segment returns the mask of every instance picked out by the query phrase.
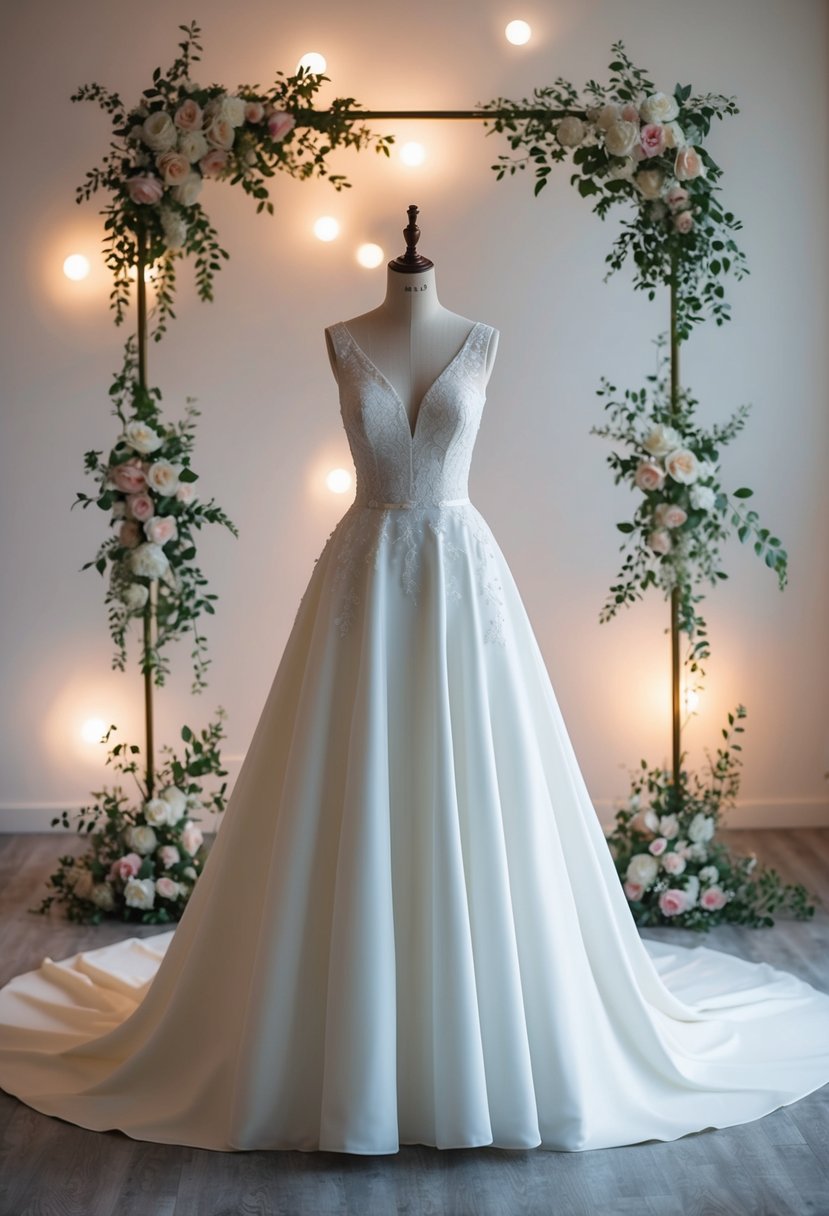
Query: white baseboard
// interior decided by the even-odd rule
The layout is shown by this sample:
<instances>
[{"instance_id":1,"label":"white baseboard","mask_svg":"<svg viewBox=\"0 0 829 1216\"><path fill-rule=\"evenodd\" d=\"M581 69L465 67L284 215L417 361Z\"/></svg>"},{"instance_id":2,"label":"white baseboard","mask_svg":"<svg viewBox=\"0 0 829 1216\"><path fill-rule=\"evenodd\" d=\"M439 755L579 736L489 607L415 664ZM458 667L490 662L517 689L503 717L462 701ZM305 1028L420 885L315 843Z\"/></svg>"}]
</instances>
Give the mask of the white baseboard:
<instances>
[{"instance_id":1,"label":"white baseboard","mask_svg":"<svg viewBox=\"0 0 829 1216\"><path fill-rule=\"evenodd\" d=\"M765 802L741 802L727 819L726 826L730 829L756 829L829 827L829 799L778 799ZM80 808L78 803L43 803L15 804L0 804L0 833L27 833L50 832L51 821L65 809L71 812ZM606 828L612 822L616 803L606 800L598 800L595 805L601 822ZM213 830L212 815L204 812L200 817L200 825L207 831ZM59 830L54 828L57 840Z\"/></svg>"}]
</instances>

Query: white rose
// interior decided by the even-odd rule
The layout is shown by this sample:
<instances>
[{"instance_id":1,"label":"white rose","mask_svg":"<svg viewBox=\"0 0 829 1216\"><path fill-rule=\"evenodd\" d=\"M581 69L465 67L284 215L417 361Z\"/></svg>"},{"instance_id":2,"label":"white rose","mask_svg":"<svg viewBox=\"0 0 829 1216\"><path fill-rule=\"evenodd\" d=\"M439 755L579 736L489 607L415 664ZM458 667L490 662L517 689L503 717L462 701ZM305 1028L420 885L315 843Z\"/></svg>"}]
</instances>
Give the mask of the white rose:
<instances>
[{"instance_id":1,"label":"white rose","mask_svg":"<svg viewBox=\"0 0 829 1216\"><path fill-rule=\"evenodd\" d=\"M175 495L177 500L185 504L189 504L195 501L196 497L194 487L192 482L181 482L176 490Z\"/></svg>"},{"instance_id":2,"label":"white rose","mask_svg":"<svg viewBox=\"0 0 829 1216\"><path fill-rule=\"evenodd\" d=\"M141 137L146 145L156 153L160 153L170 150L176 144L177 131L172 119L165 111L158 111L149 115L144 121L141 128Z\"/></svg>"},{"instance_id":3,"label":"white rose","mask_svg":"<svg viewBox=\"0 0 829 1216\"><path fill-rule=\"evenodd\" d=\"M195 881L197 877L197 871L191 866L187 866L183 872L184 876L191 880L191 881Z\"/></svg>"},{"instance_id":4,"label":"white rose","mask_svg":"<svg viewBox=\"0 0 829 1216\"><path fill-rule=\"evenodd\" d=\"M158 895L166 899L176 899L182 891L182 887L178 882L171 878L163 876L156 880L155 889Z\"/></svg>"},{"instance_id":5,"label":"white rose","mask_svg":"<svg viewBox=\"0 0 829 1216\"><path fill-rule=\"evenodd\" d=\"M161 495L170 496L174 494L179 484L179 478L180 466L175 466L169 461L161 459L151 464L146 475L148 484Z\"/></svg>"},{"instance_id":6,"label":"white rose","mask_svg":"<svg viewBox=\"0 0 829 1216\"><path fill-rule=\"evenodd\" d=\"M657 877L659 866L658 860L653 856L647 853L638 853L631 858L626 871L626 879L639 884L644 888L649 887Z\"/></svg>"},{"instance_id":7,"label":"white rose","mask_svg":"<svg viewBox=\"0 0 829 1216\"><path fill-rule=\"evenodd\" d=\"M665 528L656 528L649 533L647 537L647 544L654 552L661 555L665 555L670 552L673 544L670 534Z\"/></svg>"},{"instance_id":8,"label":"white rose","mask_svg":"<svg viewBox=\"0 0 829 1216\"><path fill-rule=\"evenodd\" d=\"M628 156L622 160L612 164L606 175L606 180L612 181L619 180L632 180L637 167L637 163L632 157Z\"/></svg>"},{"instance_id":9,"label":"white rose","mask_svg":"<svg viewBox=\"0 0 829 1216\"><path fill-rule=\"evenodd\" d=\"M187 808L187 799L181 790L174 786L170 786L160 791L159 796L167 805L169 812L168 822L172 825L177 824L183 816Z\"/></svg>"},{"instance_id":10,"label":"white rose","mask_svg":"<svg viewBox=\"0 0 829 1216\"><path fill-rule=\"evenodd\" d=\"M125 426L123 441L134 450L143 454L151 453L161 446L163 440L152 427L141 421L132 421Z\"/></svg>"},{"instance_id":11,"label":"white rose","mask_svg":"<svg viewBox=\"0 0 829 1216\"><path fill-rule=\"evenodd\" d=\"M659 828L662 835L669 839L677 836L679 828L679 822L676 815L671 814L662 816L659 821Z\"/></svg>"},{"instance_id":12,"label":"white rose","mask_svg":"<svg viewBox=\"0 0 829 1216\"><path fill-rule=\"evenodd\" d=\"M709 885L717 883L719 878L719 871L717 867L713 865L709 865L702 868L699 873L699 878L701 882Z\"/></svg>"},{"instance_id":13,"label":"white rose","mask_svg":"<svg viewBox=\"0 0 829 1216\"><path fill-rule=\"evenodd\" d=\"M596 124L601 130L606 131L621 117L621 107L616 103L607 103L600 109L596 118Z\"/></svg>"},{"instance_id":14,"label":"white rose","mask_svg":"<svg viewBox=\"0 0 829 1216\"><path fill-rule=\"evenodd\" d=\"M679 108L675 98L662 92L656 92L644 100L639 108L640 115L644 123L667 123L672 121L678 116Z\"/></svg>"},{"instance_id":15,"label":"white rose","mask_svg":"<svg viewBox=\"0 0 829 1216\"><path fill-rule=\"evenodd\" d=\"M182 833L181 840L184 848L191 856L195 854L201 846L203 842L203 835L200 829L192 821L188 820L185 824Z\"/></svg>"},{"instance_id":16,"label":"white rose","mask_svg":"<svg viewBox=\"0 0 829 1216\"><path fill-rule=\"evenodd\" d=\"M640 135L638 124L620 119L612 124L606 131L605 140L606 149L612 156L627 157L639 143Z\"/></svg>"},{"instance_id":17,"label":"white rose","mask_svg":"<svg viewBox=\"0 0 829 1216\"><path fill-rule=\"evenodd\" d=\"M705 816L702 812L698 812L692 820L688 830L688 834L691 840L695 843L701 843L710 841L714 835L715 827L714 821L712 817Z\"/></svg>"},{"instance_id":18,"label":"white rose","mask_svg":"<svg viewBox=\"0 0 829 1216\"><path fill-rule=\"evenodd\" d=\"M160 579L166 574L169 568L169 560L162 547L147 541L130 552L129 562L132 572L141 578Z\"/></svg>"},{"instance_id":19,"label":"white rose","mask_svg":"<svg viewBox=\"0 0 829 1216\"><path fill-rule=\"evenodd\" d=\"M99 908L105 911L110 911L114 909L115 903L113 888L109 883L106 882L93 885L90 897L92 902Z\"/></svg>"},{"instance_id":20,"label":"white rose","mask_svg":"<svg viewBox=\"0 0 829 1216\"><path fill-rule=\"evenodd\" d=\"M191 164L197 162L207 153L208 145L206 138L201 131L182 131L178 137L178 150Z\"/></svg>"},{"instance_id":21,"label":"white rose","mask_svg":"<svg viewBox=\"0 0 829 1216\"><path fill-rule=\"evenodd\" d=\"M664 139L666 148L678 148L684 146L685 142L685 136L679 124L675 122L664 123Z\"/></svg>"},{"instance_id":22,"label":"white rose","mask_svg":"<svg viewBox=\"0 0 829 1216\"><path fill-rule=\"evenodd\" d=\"M157 836L152 827L144 825L131 825L125 833L125 840L128 847L143 856L152 852L157 847Z\"/></svg>"},{"instance_id":23,"label":"white rose","mask_svg":"<svg viewBox=\"0 0 829 1216\"><path fill-rule=\"evenodd\" d=\"M683 873L686 867L686 861L684 857L675 851L665 853L661 859L662 866L667 873L675 876Z\"/></svg>"},{"instance_id":24,"label":"white rose","mask_svg":"<svg viewBox=\"0 0 829 1216\"><path fill-rule=\"evenodd\" d=\"M144 608L149 598L149 592L147 586L141 583L131 582L123 591L122 599L126 606L132 611L138 611Z\"/></svg>"},{"instance_id":25,"label":"white rose","mask_svg":"<svg viewBox=\"0 0 829 1216\"><path fill-rule=\"evenodd\" d=\"M161 826L170 823L169 814L170 809L167 803L162 797L151 799L144 804L144 815L150 825Z\"/></svg>"},{"instance_id":26,"label":"white rose","mask_svg":"<svg viewBox=\"0 0 829 1216\"><path fill-rule=\"evenodd\" d=\"M690 844L685 851L687 858L698 862L707 860L708 855L708 851L703 843L697 843Z\"/></svg>"},{"instance_id":27,"label":"white rose","mask_svg":"<svg viewBox=\"0 0 829 1216\"><path fill-rule=\"evenodd\" d=\"M649 454L655 457L660 457L665 455L670 451L678 446L681 440L679 433L673 428L664 424L657 424L650 431L641 444Z\"/></svg>"},{"instance_id":28,"label":"white rose","mask_svg":"<svg viewBox=\"0 0 829 1216\"><path fill-rule=\"evenodd\" d=\"M699 898L700 880L695 875L687 876L685 889L688 896L690 906L695 906Z\"/></svg>"},{"instance_id":29,"label":"white rose","mask_svg":"<svg viewBox=\"0 0 829 1216\"><path fill-rule=\"evenodd\" d=\"M160 215L162 227L167 248L172 250L179 249L185 244L188 228L182 216L168 208L162 208Z\"/></svg>"},{"instance_id":30,"label":"white rose","mask_svg":"<svg viewBox=\"0 0 829 1216\"><path fill-rule=\"evenodd\" d=\"M677 448L668 454L665 459L665 467L668 474L676 481L683 484L690 484L697 480L699 473L697 458L689 449Z\"/></svg>"},{"instance_id":31,"label":"white rose","mask_svg":"<svg viewBox=\"0 0 829 1216\"><path fill-rule=\"evenodd\" d=\"M577 147L584 138L586 131L583 121L575 116L568 116L561 120L556 129L556 138L563 147Z\"/></svg>"},{"instance_id":32,"label":"white rose","mask_svg":"<svg viewBox=\"0 0 829 1216\"><path fill-rule=\"evenodd\" d=\"M172 196L175 201L185 206L189 206L193 205L198 197L202 187L202 178L200 174L192 172L181 183L172 189Z\"/></svg>"},{"instance_id":33,"label":"white rose","mask_svg":"<svg viewBox=\"0 0 829 1216\"><path fill-rule=\"evenodd\" d=\"M151 879L139 879L131 876L127 881L124 894L125 903L129 906L141 909L149 909L153 907L155 895L155 882Z\"/></svg>"},{"instance_id":34,"label":"white rose","mask_svg":"<svg viewBox=\"0 0 829 1216\"><path fill-rule=\"evenodd\" d=\"M237 127L242 125L245 120L245 114L246 102L242 98L235 96L225 96L219 99L218 115L222 118L230 122L232 126Z\"/></svg>"},{"instance_id":35,"label":"white rose","mask_svg":"<svg viewBox=\"0 0 829 1216\"><path fill-rule=\"evenodd\" d=\"M716 501L716 494L714 488L709 486L696 484L692 486L689 496L691 504L695 509L708 511L714 508Z\"/></svg>"},{"instance_id":36,"label":"white rose","mask_svg":"<svg viewBox=\"0 0 829 1216\"><path fill-rule=\"evenodd\" d=\"M665 179L664 173L659 169L647 169L638 171L633 180L643 198L647 200L655 200L660 197Z\"/></svg>"}]
</instances>

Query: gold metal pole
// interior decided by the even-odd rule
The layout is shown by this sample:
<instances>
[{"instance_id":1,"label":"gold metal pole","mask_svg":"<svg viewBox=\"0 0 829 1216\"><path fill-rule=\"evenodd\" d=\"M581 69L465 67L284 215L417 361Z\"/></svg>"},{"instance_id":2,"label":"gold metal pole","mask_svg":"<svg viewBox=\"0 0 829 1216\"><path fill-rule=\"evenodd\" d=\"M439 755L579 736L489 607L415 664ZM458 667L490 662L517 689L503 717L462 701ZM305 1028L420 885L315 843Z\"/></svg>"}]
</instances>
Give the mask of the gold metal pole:
<instances>
[{"instance_id":1,"label":"gold metal pole","mask_svg":"<svg viewBox=\"0 0 829 1216\"><path fill-rule=\"evenodd\" d=\"M149 658L154 644L157 598L157 580L150 580L148 600L143 612L142 665L144 685L145 732L145 785L148 799L153 798L155 781L154 764L154 737L153 682L152 669ZM138 383L144 391L147 387L147 306L145 273L146 263L146 234L143 226L138 226L136 239L137 260Z\"/></svg>"},{"instance_id":2,"label":"gold metal pole","mask_svg":"<svg viewBox=\"0 0 829 1216\"><path fill-rule=\"evenodd\" d=\"M673 587L671 594L671 666L672 688L672 758L673 784L676 791L680 789L681 745L681 677L679 616L680 594L678 587ZM670 282L670 385L672 421L676 421L679 408L679 343L677 331L677 255L673 252Z\"/></svg>"}]
</instances>

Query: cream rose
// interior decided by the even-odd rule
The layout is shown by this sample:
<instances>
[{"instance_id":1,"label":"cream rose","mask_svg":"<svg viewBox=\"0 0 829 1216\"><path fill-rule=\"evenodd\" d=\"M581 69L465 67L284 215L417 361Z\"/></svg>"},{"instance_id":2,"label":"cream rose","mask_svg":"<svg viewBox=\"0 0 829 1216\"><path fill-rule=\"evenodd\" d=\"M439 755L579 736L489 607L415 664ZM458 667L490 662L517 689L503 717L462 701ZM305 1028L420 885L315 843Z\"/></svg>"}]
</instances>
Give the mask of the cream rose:
<instances>
[{"instance_id":1,"label":"cream rose","mask_svg":"<svg viewBox=\"0 0 829 1216\"><path fill-rule=\"evenodd\" d=\"M667 839L671 839L677 836L679 829L679 821L675 814L660 816L659 824L659 828L661 832Z\"/></svg>"},{"instance_id":2,"label":"cream rose","mask_svg":"<svg viewBox=\"0 0 829 1216\"><path fill-rule=\"evenodd\" d=\"M576 147L582 142L586 133L586 129L582 120L575 116L568 116L560 121L556 129L556 140L564 147Z\"/></svg>"},{"instance_id":3,"label":"cream rose","mask_svg":"<svg viewBox=\"0 0 829 1216\"><path fill-rule=\"evenodd\" d=\"M695 509L707 511L714 508L716 501L716 494L714 488L709 486L696 484L692 486L689 496L691 504Z\"/></svg>"},{"instance_id":4,"label":"cream rose","mask_svg":"<svg viewBox=\"0 0 829 1216\"><path fill-rule=\"evenodd\" d=\"M202 187L202 180L201 175L192 171L181 183L172 188L172 196L174 200L184 206L191 206L196 202Z\"/></svg>"},{"instance_id":5,"label":"cream rose","mask_svg":"<svg viewBox=\"0 0 829 1216\"><path fill-rule=\"evenodd\" d=\"M674 173L677 179L681 181L691 180L700 176L705 176L703 163L696 149L690 144L678 150L674 165Z\"/></svg>"},{"instance_id":6,"label":"cream rose","mask_svg":"<svg viewBox=\"0 0 829 1216\"><path fill-rule=\"evenodd\" d=\"M144 825L132 825L125 832L125 840L129 848L140 855L144 856L152 852L157 847L157 839L156 834L152 827Z\"/></svg>"},{"instance_id":7,"label":"cream rose","mask_svg":"<svg viewBox=\"0 0 829 1216\"><path fill-rule=\"evenodd\" d=\"M208 143L201 131L182 132L178 140L178 151L190 163L194 163L200 160L208 151Z\"/></svg>"},{"instance_id":8,"label":"cream rose","mask_svg":"<svg viewBox=\"0 0 829 1216\"><path fill-rule=\"evenodd\" d=\"M627 157L639 143L639 128L638 124L620 119L612 124L607 130L605 136L605 148L612 156Z\"/></svg>"},{"instance_id":9,"label":"cream rose","mask_svg":"<svg viewBox=\"0 0 829 1216\"><path fill-rule=\"evenodd\" d=\"M665 528L657 528L650 532L647 538L647 544L654 552L660 555L666 555L671 551L672 543L670 534Z\"/></svg>"},{"instance_id":10,"label":"cream rose","mask_svg":"<svg viewBox=\"0 0 829 1216\"><path fill-rule=\"evenodd\" d=\"M677 852L667 852L662 858L662 866L665 871L673 876L683 873L686 868L686 859Z\"/></svg>"},{"instance_id":11,"label":"cream rose","mask_svg":"<svg viewBox=\"0 0 829 1216\"><path fill-rule=\"evenodd\" d=\"M661 169L653 169L639 170L633 180L642 197L648 200L655 200L660 198L665 178Z\"/></svg>"},{"instance_id":12,"label":"cream rose","mask_svg":"<svg viewBox=\"0 0 829 1216\"><path fill-rule=\"evenodd\" d=\"M606 131L621 117L621 109L618 103L611 102L604 105L599 111L596 118L596 124L601 130Z\"/></svg>"},{"instance_id":13,"label":"cream rose","mask_svg":"<svg viewBox=\"0 0 829 1216\"><path fill-rule=\"evenodd\" d=\"M658 527L671 529L681 526L687 519L687 514L683 508L677 504L667 503L661 503L656 508L654 512L654 518Z\"/></svg>"},{"instance_id":14,"label":"cream rose","mask_svg":"<svg viewBox=\"0 0 829 1216\"><path fill-rule=\"evenodd\" d=\"M196 498L193 483L181 482L176 491L175 496L178 501L185 504L191 504Z\"/></svg>"},{"instance_id":15,"label":"cream rose","mask_svg":"<svg viewBox=\"0 0 829 1216\"><path fill-rule=\"evenodd\" d=\"M644 439L642 445L651 456L662 457L679 445L681 437L675 429L664 424L658 424L652 428Z\"/></svg>"},{"instance_id":16,"label":"cream rose","mask_svg":"<svg viewBox=\"0 0 829 1216\"><path fill-rule=\"evenodd\" d=\"M148 589L144 584L132 582L126 587L123 594L123 601L130 611L138 611L144 609L149 597L149 593Z\"/></svg>"},{"instance_id":17,"label":"cream rose","mask_svg":"<svg viewBox=\"0 0 829 1216\"><path fill-rule=\"evenodd\" d=\"M187 178L190 172L190 164L186 156L173 150L161 154L157 157L156 164L166 186L177 186Z\"/></svg>"},{"instance_id":18,"label":"cream rose","mask_svg":"<svg viewBox=\"0 0 829 1216\"><path fill-rule=\"evenodd\" d=\"M631 180L636 170L637 162L630 156L623 158L623 160L612 163L606 175L606 179L610 181L619 180Z\"/></svg>"},{"instance_id":19,"label":"cream rose","mask_svg":"<svg viewBox=\"0 0 829 1216\"><path fill-rule=\"evenodd\" d=\"M625 877L629 881L638 883L645 889L651 886L658 874L658 861L648 853L638 853L631 858L627 868Z\"/></svg>"},{"instance_id":20,"label":"cream rose","mask_svg":"<svg viewBox=\"0 0 829 1216\"><path fill-rule=\"evenodd\" d=\"M134 877L127 880L124 895L125 903L129 906L147 910L154 906L155 884L151 878L139 879Z\"/></svg>"},{"instance_id":21,"label":"cream rose","mask_svg":"<svg viewBox=\"0 0 829 1216\"><path fill-rule=\"evenodd\" d=\"M198 131L202 125L203 115L202 109L194 99L188 98L180 105L175 114L174 119L175 124L181 131L188 132Z\"/></svg>"},{"instance_id":22,"label":"cream rose","mask_svg":"<svg viewBox=\"0 0 829 1216\"><path fill-rule=\"evenodd\" d=\"M169 808L169 813L168 822L172 825L177 824L184 815L187 808L187 798L179 788L175 786L169 786L160 791L159 797L163 799Z\"/></svg>"},{"instance_id":23,"label":"cream rose","mask_svg":"<svg viewBox=\"0 0 829 1216\"><path fill-rule=\"evenodd\" d=\"M685 142L685 138L684 133L678 123L674 122L670 122L663 125L664 135L665 147L671 149L684 146Z\"/></svg>"},{"instance_id":24,"label":"cream rose","mask_svg":"<svg viewBox=\"0 0 829 1216\"><path fill-rule=\"evenodd\" d=\"M162 845L157 852L157 856L161 864L165 869L169 869L178 864L181 859L179 851L177 847L173 845Z\"/></svg>"},{"instance_id":25,"label":"cream rose","mask_svg":"<svg viewBox=\"0 0 829 1216\"><path fill-rule=\"evenodd\" d=\"M699 880L695 875L686 876L686 881L685 888L689 906L692 907L696 905L698 901L700 886Z\"/></svg>"},{"instance_id":26,"label":"cream rose","mask_svg":"<svg viewBox=\"0 0 829 1216\"><path fill-rule=\"evenodd\" d=\"M662 92L656 92L644 100L639 107L639 115L645 123L666 123L672 121L678 116L679 108L675 98Z\"/></svg>"},{"instance_id":27,"label":"cream rose","mask_svg":"<svg viewBox=\"0 0 829 1216\"><path fill-rule=\"evenodd\" d=\"M156 826L164 826L169 822L168 815L169 808L166 802L160 798L154 798L145 802L143 809L145 817L149 824Z\"/></svg>"},{"instance_id":28,"label":"cream rose","mask_svg":"<svg viewBox=\"0 0 829 1216\"><path fill-rule=\"evenodd\" d=\"M203 835L200 829L192 821L187 820L182 831L181 841L186 852L192 856L196 853L203 843Z\"/></svg>"},{"instance_id":29,"label":"cream rose","mask_svg":"<svg viewBox=\"0 0 829 1216\"><path fill-rule=\"evenodd\" d=\"M141 137L144 143L153 151L157 153L167 151L175 145L177 136L176 128L168 113L164 111L156 111L148 116L144 121L141 128Z\"/></svg>"},{"instance_id":30,"label":"cream rose","mask_svg":"<svg viewBox=\"0 0 829 1216\"><path fill-rule=\"evenodd\" d=\"M199 162L202 173L206 176L219 176L227 166L228 160L227 152L221 149L216 148L210 150Z\"/></svg>"},{"instance_id":31,"label":"cream rose","mask_svg":"<svg viewBox=\"0 0 829 1216\"><path fill-rule=\"evenodd\" d=\"M662 469L656 463L643 461L638 466L634 475L634 484L643 491L655 491L661 489L664 483L665 475Z\"/></svg>"},{"instance_id":32,"label":"cream rose","mask_svg":"<svg viewBox=\"0 0 829 1216\"><path fill-rule=\"evenodd\" d=\"M161 546L177 538L177 527L176 520L171 516L154 516L145 523L144 530L147 539L154 544Z\"/></svg>"},{"instance_id":33,"label":"cream rose","mask_svg":"<svg viewBox=\"0 0 829 1216\"><path fill-rule=\"evenodd\" d=\"M153 174L140 174L128 178L126 182L126 188L131 201L137 204L152 205L156 203L161 199L164 187L162 181Z\"/></svg>"},{"instance_id":34,"label":"cream rose","mask_svg":"<svg viewBox=\"0 0 829 1216\"><path fill-rule=\"evenodd\" d=\"M284 111L276 111L268 117L268 129L271 139L275 142L280 142L294 128L296 121L293 115Z\"/></svg>"},{"instance_id":35,"label":"cream rose","mask_svg":"<svg viewBox=\"0 0 829 1216\"><path fill-rule=\"evenodd\" d=\"M629 825L635 830L644 834L656 834L659 829L659 820L655 813L650 809L645 809L637 812L631 820Z\"/></svg>"},{"instance_id":36,"label":"cream rose","mask_svg":"<svg viewBox=\"0 0 829 1216\"><path fill-rule=\"evenodd\" d=\"M187 225L184 220L177 212L164 208L161 213L161 221L166 245L169 249L174 250L182 248L187 238Z\"/></svg>"},{"instance_id":37,"label":"cream rose","mask_svg":"<svg viewBox=\"0 0 829 1216\"><path fill-rule=\"evenodd\" d=\"M129 878L135 876L141 868L142 863L142 859L136 852L130 852L113 862L109 871L109 878L112 879L118 878L125 881Z\"/></svg>"},{"instance_id":38,"label":"cream rose","mask_svg":"<svg viewBox=\"0 0 829 1216\"><path fill-rule=\"evenodd\" d=\"M232 147L235 135L233 124L226 118L216 115L210 121L205 130L205 135L209 145L227 150Z\"/></svg>"},{"instance_id":39,"label":"cream rose","mask_svg":"<svg viewBox=\"0 0 829 1216\"><path fill-rule=\"evenodd\" d=\"M673 219L673 226L676 232L683 235L687 234L694 228L694 220L690 210L684 210L675 215Z\"/></svg>"},{"instance_id":40,"label":"cream rose","mask_svg":"<svg viewBox=\"0 0 829 1216\"><path fill-rule=\"evenodd\" d=\"M219 100L218 114L221 118L227 120L234 127L240 126L244 123L246 115L246 103L244 99L237 96L226 95Z\"/></svg>"},{"instance_id":41,"label":"cream rose","mask_svg":"<svg viewBox=\"0 0 829 1216\"><path fill-rule=\"evenodd\" d=\"M94 885L91 892L91 901L99 908L104 911L112 911L115 906L115 901L113 889L109 883L103 882Z\"/></svg>"},{"instance_id":42,"label":"cream rose","mask_svg":"<svg viewBox=\"0 0 829 1216\"><path fill-rule=\"evenodd\" d=\"M708 885L712 885L717 883L719 878L719 871L717 867L713 865L709 865L702 868L699 873L699 878L702 883Z\"/></svg>"},{"instance_id":43,"label":"cream rose","mask_svg":"<svg viewBox=\"0 0 829 1216\"><path fill-rule=\"evenodd\" d=\"M139 577L154 579L160 579L166 574L169 568L169 560L161 547L150 542L146 542L135 548L130 556L130 567L133 573Z\"/></svg>"},{"instance_id":44,"label":"cream rose","mask_svg":"<svg viewBox=\"0 0 829 1216\"><path fill-rule=\"evenodd\" d=\"M265 112L264 107L262 103L249 101L245 103L244 114L245 121L253 124L258 124L262 122Z\"/></svg>"},{"instance_id":45,"label":"cream rose","mask_svg":"<svg viewBox=\"0 0 829 1216\"><path fill-rule=\"evenodd\" d=\"M163 876L156 880L155 885L155 890L159 897L171 900L177 899L181 893L182 888L178 882L171 878Z\"/></svg>"},{"instance_id":46,"label":"cream rose","mask_svg":"<svg viewBox=\"0 0 829 1216\"><path fill-rule=\"evenodd\" d=\"M175 466L169 461L161 459L151 464L147 472L147 481L151 488L163 496L173 496L179 484L179 466Z\"/></svg>"},{"instance_id":47,"label":"cream rose","mask_svg":"<svg viewBox=\"0 0 829 1216\"><path fill-rule=\"evenodd\" d=\"M710 841L714 835L715 827L714 818L706 816L700 811L693 818L689 827L688 832L689 837L694 843L701 844Z\"/></svg>"},{"instance_id":48,"label":"cream rose","mask_svg":"<svg viewBox=\"0 0 829 1216\"><path fill-rule=\"evenodd\" d=\"M153 428L143 422L134 420L128 423L124 429L123 440L128 446L143 454L151 453L161 445L163 440Z\"/></svg>"},{"instance_id":49,"label":"cream rose","mask_svg":"<svg viewBox=\"0 0 829 1216\"><path fill-rule=\"evenodd\" d=\"M689 449L677 448L668 454L665 459L665 467L667 472L673 480L683 484L691 484L697 479L699 474L697 458Z\"/></svg>"}]
</instances>

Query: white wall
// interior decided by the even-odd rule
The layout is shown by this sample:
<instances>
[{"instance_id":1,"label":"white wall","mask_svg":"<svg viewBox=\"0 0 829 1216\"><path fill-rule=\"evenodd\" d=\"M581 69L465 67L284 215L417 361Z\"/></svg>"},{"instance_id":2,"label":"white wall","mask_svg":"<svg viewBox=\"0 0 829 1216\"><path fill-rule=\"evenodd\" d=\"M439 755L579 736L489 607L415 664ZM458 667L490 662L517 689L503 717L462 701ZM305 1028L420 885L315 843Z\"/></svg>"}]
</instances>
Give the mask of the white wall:
<instances>
[{"instance_id":1,"label":"white wall","mask_svg":"<svg viewBox=\"0 0 829 1216\"><path fill-rule=\"evenodd\" d=\"M724 713L740 699L749 706L742 808L734 825L829 823L827 788L827 407L827 8L820 0L655 0L530 1L519 10L492 0L421 0L415 11L383 0L297 5L146 2L138 7L84 0L64 5L36 0L5 11L3 266L2 665L3 714L0 828L43 828L54 807L78 804L105 779L101 748L77 742L79 723L97 713L140 740L141 692L139 675L111 673L101 582L95 572L77 573L104 533L103 515L69 511L88 447L108 448L115 434L106 392L123 340L106 311L107 279L100 262L88 284L71 286L60 273L67 252L96 252L101 230L94 206L75 207L73 189L106 146L109 127L100 111L67 100L76 85L96 78L132 100L174 51L177 23L195 15L203 25L207 52L198 80L264 82L312 47L326 52L336 91L378 108L468 107L498 94L517 96L557 76L602 79L616 37L669 90L676 80L738 96L743 113L714 130L710 150L726 167L727 202L743 219L752 276L730 290L736 319L728 328L698 333L684 355L684 374L713 420L747 399L755 404L748 432L726 455L730 482L754 485L757 505L791 549L791 586L783 595L751 552L732 545L727 561L733 578L714 592L706 607L714 653L699 716L685 736L694 755L716 742ZM499 326L502 336L470 489L508 557L530 613L592 794L605 818L640 755L661 761L668 748L666 608L657 598L600 628L597 613L618 564L616 522L630 510L626 492L612 486L602 443L587 432L601 414L594 393L601 374L635 386L652 367L652 339L665 324L665 306L633 295L627 274L601 284L615 221L602 225L569 186L566 166L538 201L524 178L497 185L489 167L501 147L473 124L398 127L429 147L429 164L417 171L364 154L343 159L355 188L338 196L327 184L274 183L275 218L257 217L242 192L211 184L206 204L232 257L210 306L199 304L184 270L177 322L150 365L173 416L187 394L203 409L197 456L203 482L241 526L241 540L214 533L202 543L203 562L222 601L210 629L212 686L200 702L190 702L187 646L175 655L175 678L157 700L161 737L174 739L183 720L197 726L218 703L229 710L228 752L234 773L250 737L316 555L345 505L319 486L326 469L349 460L321 334L324 325L372 306L381 296L384 271L362 271L352 259L357 243L374 239L395 255L408 202L422 206L423 250L436 261L443 302ZM538 35L527 49L506 45L502 26L517 14L530 20ZM325 247L309 231L322 212L338 216L345 236Z\"/></svg>"}]
</instances>

